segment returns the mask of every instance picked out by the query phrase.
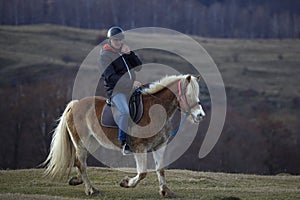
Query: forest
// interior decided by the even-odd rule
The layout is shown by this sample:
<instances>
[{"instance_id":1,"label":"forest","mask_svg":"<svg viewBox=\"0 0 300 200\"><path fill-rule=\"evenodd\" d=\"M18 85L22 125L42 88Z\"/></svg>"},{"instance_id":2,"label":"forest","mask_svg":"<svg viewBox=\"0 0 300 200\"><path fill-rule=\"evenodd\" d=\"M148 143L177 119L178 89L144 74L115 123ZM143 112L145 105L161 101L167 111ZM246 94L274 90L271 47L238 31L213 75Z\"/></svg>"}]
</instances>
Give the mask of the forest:
<instances>
[{"instance_id":1,"label":"forest","mask_svg":"<svg viewBox=\"0 0 300 200\"><path fill-rule=\"evenodd\" d=\"M140 27L160 27L169 28L184 33L194 35L199 35L205 37L240 38L300 38L300 2L296 0L190 0L180 1L182 0L127 0L125 1L113 0L28 0L24 1L20 0L0 0L0 24L5 25L13 25L36 24L47 23L80 28L95 29L106 29L113 25L121 25L125 29L130 29Z\"/></svg>"}]
</instances>

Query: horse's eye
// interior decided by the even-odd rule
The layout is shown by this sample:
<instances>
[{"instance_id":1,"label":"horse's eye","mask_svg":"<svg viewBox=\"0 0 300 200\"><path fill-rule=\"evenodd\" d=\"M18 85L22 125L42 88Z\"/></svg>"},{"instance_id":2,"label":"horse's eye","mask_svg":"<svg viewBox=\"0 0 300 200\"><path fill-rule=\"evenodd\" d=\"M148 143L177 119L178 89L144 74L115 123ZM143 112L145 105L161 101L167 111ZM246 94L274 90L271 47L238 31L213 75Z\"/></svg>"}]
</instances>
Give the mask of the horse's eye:
<instances>
[{"instance_id":1,"label":"horse's eye","mask_svg":"<svg viewBox=\"0 0 300 200\"><path fill-rule=\"evenodd\" d=\"M201 105L201 102L199 101L196 103L199 105Z\"/></svg>"}]
</instances>

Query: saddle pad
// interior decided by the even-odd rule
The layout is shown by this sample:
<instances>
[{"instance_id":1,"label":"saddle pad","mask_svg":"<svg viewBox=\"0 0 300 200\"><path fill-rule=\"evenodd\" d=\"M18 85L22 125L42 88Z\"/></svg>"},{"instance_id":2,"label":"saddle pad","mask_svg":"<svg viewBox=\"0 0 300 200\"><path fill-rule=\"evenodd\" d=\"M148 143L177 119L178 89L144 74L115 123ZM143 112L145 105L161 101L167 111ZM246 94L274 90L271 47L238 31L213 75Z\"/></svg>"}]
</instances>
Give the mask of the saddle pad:
<instances>
[{"instance_id":1,"label":"saddle pad","mask_svg":"<svg viewBox=\"0 0 300 200\"><path fill-rule=\"evenodd\" d=\"M131 119L136 123L138 123L139 122L141 118L143 113L143 109L142 96L140 92L135 92L131 97L129 103L129 108ZM110 106L106 104L103 109L102 115L101 118L101 125L105 127L114 128L118 128L118 126L113 117L112 109L113 105Z\"/></svg>"},{"instance_id":2,"label":"saddle pad","mask_svg":"<svg viewBox=\"0 0 300 200\"><path fill-rule=\"evenodd\" d=\"M111 106L108 106L107 103L104 107L101 118L101 125L106 127L113 128L118 128L118 126L115 121L113 117L112 110Z\"/></svg>"}]
</instances>

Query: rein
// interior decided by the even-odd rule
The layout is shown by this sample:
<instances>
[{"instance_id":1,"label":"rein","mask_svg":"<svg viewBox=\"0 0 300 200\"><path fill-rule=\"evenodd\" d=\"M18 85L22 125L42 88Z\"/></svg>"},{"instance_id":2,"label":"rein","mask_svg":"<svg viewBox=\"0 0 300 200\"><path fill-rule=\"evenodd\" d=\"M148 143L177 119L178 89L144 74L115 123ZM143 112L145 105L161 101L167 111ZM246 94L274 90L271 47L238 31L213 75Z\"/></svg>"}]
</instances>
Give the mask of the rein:
<instances>
[{"instance_id":1,"label":"rein","mask_svg":"<svg viewBox=\"0 0 300 200\"><path fill-rule=\"evenodd\" d=\"M185 114L184 118L181 120L179 125L176 130L172 129L171 134L171 136L174 136L172 137L176 136L176 135L181 127L184 123L186 120L188 116L189 115Z\"/></svg>"}]
</instances>

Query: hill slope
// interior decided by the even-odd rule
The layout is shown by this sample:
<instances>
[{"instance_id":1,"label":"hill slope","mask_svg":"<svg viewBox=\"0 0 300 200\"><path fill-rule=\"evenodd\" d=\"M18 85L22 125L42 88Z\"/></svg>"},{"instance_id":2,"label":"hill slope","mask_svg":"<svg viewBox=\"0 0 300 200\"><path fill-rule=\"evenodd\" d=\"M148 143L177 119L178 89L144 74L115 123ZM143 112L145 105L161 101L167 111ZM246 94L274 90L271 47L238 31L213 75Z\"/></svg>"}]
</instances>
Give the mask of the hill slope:
<instances>
[{"instance_id":1,"label":"hill slope","mask_svg":"<svg viewBox=\"0 0 300 200\"><path fill-rule=\"evenodd\" d=\"M212 173L207 173L184 170L167 170L166 174L168 183L170 187L177 195L179 199L201 199L205 200L238 199L249 200L260 199L275 199L279 200L296 199L300 199L300 187L299 176L290 176L286 175L276 176L263 176L236 174ZM84 199L89 197L85 196L83 185L75 186L69 186L66 180L58 181L52 181L42 178L42 169L31 169L27 170L13 170L0 171L0 195L1 199L42 199L73 198ZM125 189L120 187L118 183L125 175L132 176L135 174L122 172L114 169L102 168L89 168L88 173L94 186L102 191L102 197L99 199L139 199L150 200L158 199L158 181L154 172L149 173L147 177L134 189Z\"/></svg>"},{"instance_id":2,"label":"hill slope","mask_svg":"<svg viewBox=\"0 0 300 200\"><path fill-rule=\"evenodd\" d=\"M188 151L170 167L196 170L270 174L285 172L293 174L299 174L300 159L299 148L300 142L299 125L300 113L300 92L299 88L300 62L300 39L268 40L253 40L217 39L194 37L208 52L217 64L225 84L227 96L227 113L225 125L221 136L213 151L203 160L198 159L199 149L210 119L210 103L209 94L205 87L205 83L201 82L201 93L200 98L209 116L201 124L196 138ZM77 71L82 61L96 45L96 41L100 42L104 37L105 33L97 30L88 30L52 25L37 25L33 26L0 26L0 93L1 97L0 136L6 139L0 140L0 168L31 168L42 162L47 155L51 139L51 132L55 125L53 121L59 117L72 96L72 91ZM188 63L180 58L162 51L150 50L138 52L144 64L157 63L185 70L189 67ZM146 73L140 74L147 78L155 80L166 75L159 65L157 68L145 67ZM136 38L142 41L153 42L168 41L168 36L162 34L157 41L149 41L146 35L141 35ZM156 73L148 73L151 69ZM190 48L182 46L192 52Z\"/></svg>"},{"instance_id":3,"label":"hill slope","mask_svg":"<svg viewBox=\"0 0 300 200\"><path fill-rule=\"evenodd\" d=\"M38 25L36 26L0 26L0 77L0 84L6 85L14 81L31 81L36 79L40 76L47 76L55 71L59 71L63 68L72 68L80 64L89 51L94 47L95 39L98 32L94 31L89 31L60 26L46 25Z\"/></svg>"},{"instance_id":4,"label":"hill slope","mask_svg":"<svg viewBox=\"0 0 300 200\"><path fill-rule=\"evenodd\" d=\"M274 95L281 93L286 97L289 96L300 95L300 91L294 89L297 82L300 71L299 67L300 59L299 55L300 51L300 39L268 40L249 40L227 39L214 39L194 37L208 52L217 64L225 83L226 87L230 87L239 88L243 90L250 89ZM34 77L49 72L57 71L61 68L70 68L78 67L91 50L95 47L97 43L105 39L103 31L91 30L86 30L74 28L52 25L35 25L31 26L0 26L0 84L8 84L12 79L21 78L34 79ZM154 62L168 64L173 67L180 64L187 65L175 56L168 55L159 51L146 51L147 54L142 56L144 63ZM146 40L147 36L140 35L136 40ZM160 36L161 41L169 37Z\"/></svg>"}]
</instances>

